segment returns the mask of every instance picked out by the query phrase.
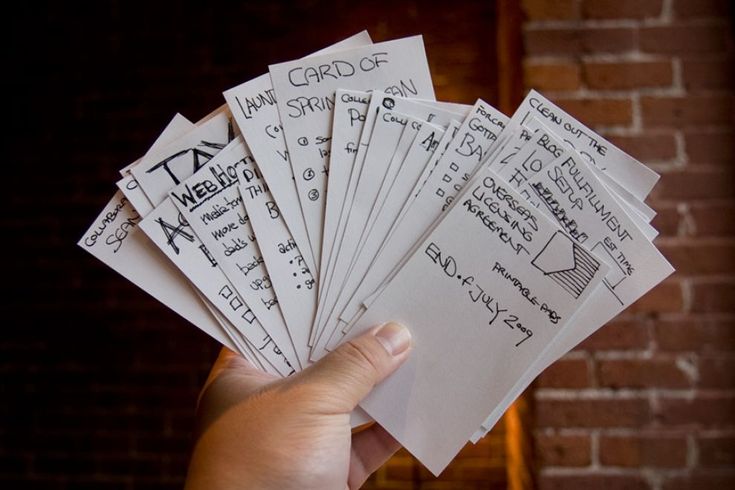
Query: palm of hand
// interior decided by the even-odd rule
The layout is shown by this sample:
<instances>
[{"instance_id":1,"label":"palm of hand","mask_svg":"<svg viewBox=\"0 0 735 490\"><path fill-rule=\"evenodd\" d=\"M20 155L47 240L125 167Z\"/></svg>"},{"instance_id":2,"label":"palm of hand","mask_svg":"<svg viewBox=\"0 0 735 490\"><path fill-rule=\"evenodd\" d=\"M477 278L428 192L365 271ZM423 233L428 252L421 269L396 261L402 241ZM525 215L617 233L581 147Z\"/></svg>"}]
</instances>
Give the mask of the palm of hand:
<instances>
[{"instance_id":1,"label":"palm of hand","mask_svg":"<svg viewBox=\"0 0 735 490\"><path fill-rule=\"evenodd\" d=\"M360 370L308 369L287 379L280 379L257 370L241 357L224 348L214 366L200 398L200 432L189 473L187 488L228 489L240 488L287 489L356 489L399 448L398 443L377 424L352 435L349 415L355 406L354 395L338 388L345 383L365 383L362 379L353 380L345 378L360 376ZM357 349L353 354L356 365L364 362L370 355ZM350 355L342 355L338 365L350 364Z\"/></svg>"}]
</instances>

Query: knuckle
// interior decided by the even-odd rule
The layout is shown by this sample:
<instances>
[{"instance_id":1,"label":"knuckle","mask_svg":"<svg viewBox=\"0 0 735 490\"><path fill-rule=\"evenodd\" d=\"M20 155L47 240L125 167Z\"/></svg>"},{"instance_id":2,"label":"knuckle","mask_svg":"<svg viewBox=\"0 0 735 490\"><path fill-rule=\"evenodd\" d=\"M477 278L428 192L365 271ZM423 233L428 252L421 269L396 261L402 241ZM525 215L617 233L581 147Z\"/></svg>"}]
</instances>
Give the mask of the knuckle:
<instances>
[{"instance_id":1,"label":"knuckle","mask_svg":"<svg viewBox=\"0 0 735 490\"><path fill-rule=\"evenodd\" d=\"M345 343L341 351L343 356L351 363L355 364L376 374L381 371L379 360L374 352L372 352L370 348L363 343L351 340Z\"/></svg>"}]
</instances>

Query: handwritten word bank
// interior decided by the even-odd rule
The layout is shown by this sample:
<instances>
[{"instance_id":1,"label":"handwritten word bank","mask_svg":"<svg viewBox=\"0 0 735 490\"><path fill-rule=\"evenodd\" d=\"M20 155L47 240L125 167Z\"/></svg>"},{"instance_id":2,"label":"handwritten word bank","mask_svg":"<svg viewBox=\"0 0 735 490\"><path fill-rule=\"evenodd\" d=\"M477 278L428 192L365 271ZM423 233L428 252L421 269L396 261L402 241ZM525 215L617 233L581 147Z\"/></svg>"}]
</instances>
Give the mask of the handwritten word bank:
<instances>
[{"instance_id":1,"label":"handwritten word bank","mask_svg":"<svg viewBox=\"0 0 735 490\"><path fill-rule=\"evenodd\" d=\"M221 344L239 353L258 369L278 377L290 377L376 325L392 320L404 323L413 332L414 346L409 361L373 390L351 414L354 427L374 419L435 474L439 475L465 444L484 437L513 401L542 371L674 272L653 242L659 232L650 224L656 213L644 202L660 176L532 89L513 114L505 114L479 98L472 105L436 100L422 36L375 42L365 30L312 54L264 67L263 74L223 92L224 104L194 122L177 113L149 148L140 148L141 159L121 163L118 188L77 244Z\"/></svg>"}]
</instances>

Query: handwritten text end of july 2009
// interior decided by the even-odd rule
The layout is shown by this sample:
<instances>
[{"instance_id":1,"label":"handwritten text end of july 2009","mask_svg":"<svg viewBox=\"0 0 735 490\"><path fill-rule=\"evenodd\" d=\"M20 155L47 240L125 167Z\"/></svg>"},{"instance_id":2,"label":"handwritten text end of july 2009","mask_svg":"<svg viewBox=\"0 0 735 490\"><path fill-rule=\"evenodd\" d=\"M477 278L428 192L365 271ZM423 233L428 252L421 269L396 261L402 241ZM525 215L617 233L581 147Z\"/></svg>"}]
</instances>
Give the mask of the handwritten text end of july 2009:
<instances>
[{"instance_id":1,"label":"handwritten text end of july 2009","mask_svg":"<svg viewBox=\"0 0 735 490\"><path fill-rule=\"evenodd\" d=\"M424 253L436 266L440 267L446 276L453 279L457 279L459 286L465 288L470 302L485 308L488 312L488 325L503 324L512 330L520 333L521 338L514 346L518 347L533 336L533 330L520 322L518 316L510 312L508 306L502 306L499 298L490 293L488 289L482 287L474 275L466 274L460 274L457 260L452 256L442 252L439 246L434 242L430 242L425 248Z\"/></svg>"}]
</instances>

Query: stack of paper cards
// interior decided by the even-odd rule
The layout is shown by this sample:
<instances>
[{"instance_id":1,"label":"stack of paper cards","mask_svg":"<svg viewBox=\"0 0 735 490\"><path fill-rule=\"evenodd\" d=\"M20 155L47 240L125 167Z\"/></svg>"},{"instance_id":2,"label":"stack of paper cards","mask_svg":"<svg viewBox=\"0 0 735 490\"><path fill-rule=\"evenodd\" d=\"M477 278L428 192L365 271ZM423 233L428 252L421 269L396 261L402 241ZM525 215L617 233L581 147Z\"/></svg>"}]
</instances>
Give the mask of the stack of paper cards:
<instances>
[{"instance_id":1,"label":"stack of paper cards","mask_svg":"<svg viewBox=\"0 0 735 490\"><path fill-rule=\"evenodd\" d=\"M409 361L365 399L353 423L375 419L433 472L439 474L466 442L482 438L525 387L548 366L674 271L652 243L657 231L649 224L655 213L644 202L659 176L532 90L511 119L480 99L472 106L436 101L421 36L373 44L364 32L305 58L269 66L269 72L223 93L227 104L195 124L177 114L141 159L122 169L118 191L78 244L214 338L268 372L283 377L303 369L345 341L384 321L395 320L410 327L416 345Z\"/></svg>"}]
</instances>

